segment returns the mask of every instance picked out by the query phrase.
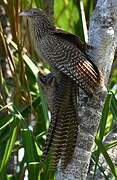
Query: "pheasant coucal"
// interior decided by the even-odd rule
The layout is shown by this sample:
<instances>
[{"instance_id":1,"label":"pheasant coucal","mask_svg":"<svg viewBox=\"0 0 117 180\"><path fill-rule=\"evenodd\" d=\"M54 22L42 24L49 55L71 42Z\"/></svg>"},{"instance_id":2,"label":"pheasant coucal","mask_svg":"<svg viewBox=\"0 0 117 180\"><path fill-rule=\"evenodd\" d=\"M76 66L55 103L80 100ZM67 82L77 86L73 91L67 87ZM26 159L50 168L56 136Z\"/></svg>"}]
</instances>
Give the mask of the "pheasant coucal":
<instances>
[{"instance_id":1,"label":"pheasant coucal","mask_svg":"<svg viewBox=\"0 0 117 180\"><path fill-rule=\"evenodd\" d=\"M51 161L51 167L55 169L60 159L61 161L61 167L63 170L71 159L73 154L78 132L78 124L77 105L78 87L82 88L88 95L93 95L97 87L101 84L102 80L102 76L95 64L93 63L85 52L88 47L88 45L80 41L79 37L72 34L56 28L51 22L44 10L35 8L30 10L24 11L19 15L23 16L27 16L29 22L29 26L33 43L37 52L42 59L57 71L60 73L60 81L57 86L54 93L53 108L51 115L51 121L50 123L44 150L43 155L43 159L45 159L49 152L52 156Z\"/></svg>"}]
</instances>

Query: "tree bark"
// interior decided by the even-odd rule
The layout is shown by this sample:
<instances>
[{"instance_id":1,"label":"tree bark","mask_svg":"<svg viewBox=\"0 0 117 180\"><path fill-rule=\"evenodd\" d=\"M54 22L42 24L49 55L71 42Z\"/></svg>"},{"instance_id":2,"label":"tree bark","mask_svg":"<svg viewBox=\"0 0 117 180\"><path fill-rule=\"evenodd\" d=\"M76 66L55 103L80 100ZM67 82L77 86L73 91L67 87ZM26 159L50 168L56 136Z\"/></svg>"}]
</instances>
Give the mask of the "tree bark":
<instances>
[{"instance_id":1,"label":"tree bark","mask_svg":"<svg viewBox=\"0 0 117 180\"><path fill-rule=\"evenodd\" d=\"M98 127L101 115L105 100L106 96L106 95L103 88L100 88L100 96L91 98L87 97L80 89L78 112L80 119L79 131L78 135L77 142L74 154L72 161L71 161L63 172L61 171L60 167L58 167L57 176L57 180L85 180L87 176L88 169L90 161L91 153L91 149L94 142L95 135ZM113 0L97 0L97 4L90 22L89 37L89 44L94 47L90 50L89 54L94 62L103 73L104 77L104 82L106 86L108 85L108 81L110 74L116 48L117 48L117 1Z\"/></svg>"}]
</instances>

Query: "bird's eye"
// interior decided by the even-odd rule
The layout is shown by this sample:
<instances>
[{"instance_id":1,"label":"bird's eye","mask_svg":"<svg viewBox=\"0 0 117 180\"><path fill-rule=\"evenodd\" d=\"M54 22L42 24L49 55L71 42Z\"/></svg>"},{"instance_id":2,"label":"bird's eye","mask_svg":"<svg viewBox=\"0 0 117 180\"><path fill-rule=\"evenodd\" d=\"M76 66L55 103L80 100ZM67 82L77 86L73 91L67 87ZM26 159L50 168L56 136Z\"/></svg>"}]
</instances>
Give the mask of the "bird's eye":
<instances>
[{"instance_id":1,"label":"bird's eye","mask_svg":"<svg viewBox=\"0 0 117 180\"><path fill-rule=\"evenodd\" d=\"M38 13L36 11L32 11L32 14L35 15Z\"/></svg>"}]
</instances>

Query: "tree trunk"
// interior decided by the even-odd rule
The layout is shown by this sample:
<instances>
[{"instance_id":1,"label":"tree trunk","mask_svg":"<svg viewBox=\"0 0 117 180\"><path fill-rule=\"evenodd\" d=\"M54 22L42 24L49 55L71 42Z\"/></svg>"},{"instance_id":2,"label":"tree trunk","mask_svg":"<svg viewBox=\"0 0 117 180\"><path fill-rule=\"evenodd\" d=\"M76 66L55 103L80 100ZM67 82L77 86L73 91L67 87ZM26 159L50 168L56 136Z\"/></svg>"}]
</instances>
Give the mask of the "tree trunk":
<instances>
[{"instance_id":1,"label":"tree trunk","mask_svg":"<svg viewBox=\"0 0 117 180\"><path fill-rule=\"evenodd\" d=\"M79 100L78 112L80 119L79 131L78 135L77 142L74 154L72 161L68 164L67 168L66 168L63 173L59 167L58 166L57 176L57 180L85 180L87 176L88 169L90 161L91 153L91 149L94 142L95 135L98 127L106 96L106 95L103 90L104 89L100 89L100 96L91 98L87 97L82 91L80 91ZM117 1L115 0L98 0L97 4L90 22L89 37L89 44L94 47L91 51L90 49L89 55L93 58L92 59L102 72L103 71L105 85L107 86L108 82L115 53L115 51L117 47Z\"/></svg>"}]
</instances>

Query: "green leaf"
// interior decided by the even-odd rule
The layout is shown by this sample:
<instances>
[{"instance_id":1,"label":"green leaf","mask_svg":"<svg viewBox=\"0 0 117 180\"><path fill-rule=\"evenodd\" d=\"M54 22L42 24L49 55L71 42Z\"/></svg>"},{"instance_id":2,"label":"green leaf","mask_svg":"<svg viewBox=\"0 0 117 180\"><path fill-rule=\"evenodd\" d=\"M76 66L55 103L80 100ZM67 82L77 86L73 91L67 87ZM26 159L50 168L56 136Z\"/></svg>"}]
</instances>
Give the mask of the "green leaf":
<instances>
[{"instance_id":1,"label":"green leaf","mask_svg":"<svg viewBox=\"0 0 117 180\"><path fill-rule=\"evenodd\" d=\"M17 134L17 128L16 126L13 130L11 135L7 142L7 145L6 146L4 155L2 161L0 168L0 174L2 175L6 169L8 164L8 162L10 158L10 156L12 152L15 142Z\"/></svg>"},{"instance_id":2,"label":"green leaf","mask_svg":"<svg viewBox=\"0 0 117 180\"><path fill-rule=\"evenodd\" d=\"M39 8L43 8L43 0L35 0L36 7Z\"/></svg>"},{"instance_id":3,"label":"green leaf","mask_svg":"<svg viewBox=\"0 0 117 180\"><path fill-rule=\"evenodd\" d=\"M27 129L23 129L21 130L23 143L25 150L25 155L27 163L33 162L37 162L38 158L39 158L37 153L35 143L33 138L32 135L31 131Z\"/></svg>"},{"instance_id":4,"label":"green leaf","mask_svg":"<svg viewBox=\"0 0 117 180\"><path fill-rule=\"evenodd\" d=\"M108 95L105 102L104 109L103 110L101 119L99 127L99 134L96 135L95 142L98 141L101 143L103 140L103 136L104 138L106 124L109 111L110 107L111 100L112 96L111 92L109 95L108 93ZM96 157L96 162L94 172L94 176L92 177L95 177L97 167L99 159L99 156L101 152L100 153L100 149L98 146Z\"/></svg>"},{"instance_id":5,"label":"green leaf","mask_svg":"<svg viewBox=\"0 0 117 180\"><path fill-rule=\"evenodd\" d=\"M39 162L31 162L28 164L29 176L29 180L33 180L31 179L36 180L40 180L39 169Z\"/></svg>"},{"instance_id":6,"label":"green leaf","mask_svg":"<svg viewBox=\"0 0 117 180\"><path fill-rule=\"evenodd\" d=\"M110 143L105 145L106 150L110 149L117 146L117 140L114 141Z\"/></svg>"},{"instance_id":7,"label":"green leaf","mask_svg":"<svg viewBox=\"0 0 117 180\"><path fill-rule=\"evenodd\" d=\"M108 180L108 177L105 173L105 169L98 163L99 164L97 164L96 160L95 156L93 154L92 156L92 161L95 163L95 165L96 163L100 171L103 175L105 179L106 180Z\"/></svg>"},{"instance_id":8,"label":"green leaf","mask_svg":"<svg viewBox=\"0 0 117 180\"><path fill-rule=\"evenodd\" d=\"M41 86L39 82L39 73L38 75L39 71L38 68L36 66L27 55L24 54L23 57L26 63L29 67L35 76L36 79L39 87L40 97L41 97L41 101L43 109L44 119L45 119L45 123L47 123L48 117L48 110L46 101L44 96L42 90Z\"/></svg>"},{"instance_id":9,"label":"green leaf","mask_svg":"<svg viewBox=\"0 0 117 180\"><path fill-rule=\"evenodd\" d=\"M96 140L96 144L97 144L100 150L100 151L103 155L105 159L111 170L111 171L117 180L117 168L113 163L106 150L104 145L98 140Z\"/></svg>"},{"instance_id":10,"label":"green leaf","mask_svg":"<svg viewBox=\"0 0 117 180\"><path fill-rule=\"evenodd\" d=\"M117 98L116 100L115 95L111 90L112 96L110 108L111 111L113 116L114 120L117 121Z\"/></svg>"},{"instance_id":11,"label":"green leaf","mask_svg":"<svg viewBox=\"0 0 117 180\"><path fill-rule=\"evenodd\" d=\"M95 137L98 139L101 141L102 141L104 136L106 124L107 119L110 107L112 96L112 95L113 94L109 93L106 99L104 107L102 114L102 115L99 127L99 137Z\"/></svg>"},{"instance_id":12,"label":"green leaf","mask_svg":"<svg viewBox=\"0 0 117 180\"><path fill-rule=\"evenodd\" d=\"M86 21L84 8L83 1L84 0L80 0L80 7L81 11L80 14L81 12L82 23L83 29L84 39L87 44L88 40L88 34Z\"/></svg>"}]
</instances>

